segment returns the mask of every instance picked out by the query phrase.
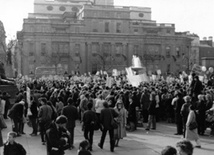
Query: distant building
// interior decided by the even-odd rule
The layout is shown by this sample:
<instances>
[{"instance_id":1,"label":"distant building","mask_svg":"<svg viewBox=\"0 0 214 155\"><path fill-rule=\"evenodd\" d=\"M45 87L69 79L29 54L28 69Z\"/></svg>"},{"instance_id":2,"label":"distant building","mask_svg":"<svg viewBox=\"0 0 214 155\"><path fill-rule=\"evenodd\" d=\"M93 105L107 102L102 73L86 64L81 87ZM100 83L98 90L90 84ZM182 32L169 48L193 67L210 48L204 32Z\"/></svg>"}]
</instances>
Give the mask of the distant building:
<instances>
[{"instance_id":1,"label":"distant building","mask_svg":"<svg viewBox=\"0 0 214 155\"><path fill-rule=\"evenodd\" d=\"M70 74L74 72L86 73L89 72L94 73L99 70L105 70L110 73L112 69L125 70L126 67L131 65L132 55L139 56L144 66L151 72L155 72L159 69L164 73L177 73L184 70L189 72L190 68L189 58L191 47L191 43L192 39L187 35L176 33L174 24L160 24L151 19L151 8L143 7L136 7L114 6L112 0L35 0L34 5L34 13L29 13L28 19L24 19L23 29L17 33L18 43L18 48L21 52L21 74L26 75L35 74L36 68L41 66L60 68L60 73L66 73Z\"/></svg>"},{"instance_id":2,"label":"distant building","mask_svg":"<svg viewBox=\"0 0 214 155\"><path fill-rule=\"evenodd\" d=\"M3 78L5 78L5 73L6 75L5 71L6 59L6 50L5 37L6 39L4 27L2 22L0 20L0 79Z\"/></svg>"},{"instance_id":3,"label":"distant building","mask_svg":"<svg viewBox=\"0 0 214 155\"><path fill-rule=\"evenodd\" d=\"M199 48L200 52L199 59L200 59L200 63L202 66L206 66L207 68L212 67L214 67L214 51L213 38L211 37L209 37L207 41L207 38L204 38L204 40L202 40L201 39Z\"/></svg>"},{"instance_id":4,"label":"distant building","mask_svg":"<svg viewBox=\"0 0 214 155\"><path fill-rule=\"evenodd\" d=\"M5 41L6 37L4 27L2 22L0 20L0 62L4 63L5 65L6 61L6 45Z\"/></svg>"}]
</instances>

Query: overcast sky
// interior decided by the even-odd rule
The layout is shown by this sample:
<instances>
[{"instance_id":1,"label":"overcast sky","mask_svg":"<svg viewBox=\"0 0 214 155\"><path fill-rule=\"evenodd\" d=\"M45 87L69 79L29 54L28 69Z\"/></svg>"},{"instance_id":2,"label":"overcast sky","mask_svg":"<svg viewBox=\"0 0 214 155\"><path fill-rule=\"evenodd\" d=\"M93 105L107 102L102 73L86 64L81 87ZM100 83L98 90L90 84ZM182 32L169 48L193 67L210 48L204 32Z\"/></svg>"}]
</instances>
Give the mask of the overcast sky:
<instances>
[{"instance_id":1,"label":"overcast sky","mask_svg":"<svg viewBox=\"0 0 214 155\"><path fill-rule=\"evenodd\" d=\"M176 30L178 32L189 31L192 33L198 34L201 40L204 37L214 36L214 0L115 0L115 5L124 6L129 6L150 7L152 10L152 20L156 20L157 23L171 23L175 24ZM8 39L16 37L16 31L22 30L23 18L27 18L28 14L33 12L33 4L34 0L0 0L0 20L3 22Z\"/></svg>"}]
</instances>

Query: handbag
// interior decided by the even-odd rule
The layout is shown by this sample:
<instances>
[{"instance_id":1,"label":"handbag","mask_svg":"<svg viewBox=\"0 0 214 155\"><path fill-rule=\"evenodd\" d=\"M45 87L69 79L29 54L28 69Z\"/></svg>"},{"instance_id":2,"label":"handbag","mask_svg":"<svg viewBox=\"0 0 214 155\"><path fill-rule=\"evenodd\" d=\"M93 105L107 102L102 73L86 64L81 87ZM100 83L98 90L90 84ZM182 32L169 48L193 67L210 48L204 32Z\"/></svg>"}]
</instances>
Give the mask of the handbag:
<instances>
[{"instance_id":1,"label":"handbag","mask_svg":"<svg viewBox=\"0 0 214 155\"><path fill-rule=\"evenodd\" d=\"M193 130L197 128L198 126L197 121L196 123L196 118L197 116L196 111L194 111L195 117L194 121L190 122L189 126L189 130Z\"/></svg>"},{"instance_id":2,"label":"handbag","mask_svg":"<svg viewBox=\"0 0 214 155\"><path fill-rule=\"evenodd\" d=\"M118 124L115 120L114 117L111 122L111 127L112 125L113 129L117 129L118 128Z\"/></svg>"},{"instance_id":3,"label":"handbag","mask_svg":"<svg viewBox=\"0 0 214 155\"><path fill-rule=\"evenodd\" d=\"M195 121L191 122L189 125L189 129L192 130L196 129L198 126L197 122Z\"/></svg>"}]
</instances>

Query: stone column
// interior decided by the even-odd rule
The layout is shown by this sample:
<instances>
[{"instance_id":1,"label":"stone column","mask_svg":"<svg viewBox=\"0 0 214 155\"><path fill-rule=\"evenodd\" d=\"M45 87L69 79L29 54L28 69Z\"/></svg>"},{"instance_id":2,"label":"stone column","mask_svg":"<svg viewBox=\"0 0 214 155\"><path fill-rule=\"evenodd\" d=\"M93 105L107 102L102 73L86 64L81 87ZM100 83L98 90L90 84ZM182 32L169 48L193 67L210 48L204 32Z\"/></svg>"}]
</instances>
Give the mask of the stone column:
<instances>
[{"instance_id":1,"label":"stone column","mask_svg":"<svg viewBox=\"0 0 214 155\"><path fill-rule=\"evenodd\" d=\"M111 51L111 64L112 70L114 68L115 64L116 57L115 56L116 52L115 54L116 50L116 48L115 50L116 46L115 43L112 43L111 46L112 50Z\"/></svg>"},{"instance_id":2,"label":"stone column","mask_svg":"<svg viewBox=\"0 0 214 155\"><path fill-rule=\"evenodd\" d=\"M87 60L86 65L86 70L85 68L86 73L91 72L92 69L90 68L92 67L91 64L92 66L91 59L91 54L92 56L91 48L92 46L90 42L86 42L86 62Z\"/></svg>"},{"instance_id":3,"label":"stone column","mask_svg":"<svg viewBox=\"0 0 214 155\"><path fill-rule=\"evenodd\" d=\"M126 65L128 65L128 60L127 47L128 47L126 43L123 43L122 47L123 45L122 50L122 51L124 63ZM124 59L125 58L127 59Z\"/></svg>"}]
</instances>

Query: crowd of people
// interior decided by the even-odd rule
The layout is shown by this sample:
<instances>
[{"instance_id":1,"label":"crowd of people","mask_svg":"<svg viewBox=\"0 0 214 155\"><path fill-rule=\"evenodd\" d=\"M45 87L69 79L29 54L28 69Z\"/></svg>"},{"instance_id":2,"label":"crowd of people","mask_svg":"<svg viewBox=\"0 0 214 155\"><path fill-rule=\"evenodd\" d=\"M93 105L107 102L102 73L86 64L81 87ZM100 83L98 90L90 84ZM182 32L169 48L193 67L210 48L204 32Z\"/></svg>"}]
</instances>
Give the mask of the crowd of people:
<instances>
[{"instance_id":1,"label":"crowd of people","mask_svg":"<svg viewBox=\"0 0 214 155\"><path fill-rule=\"evenodd\" d=\"M26 118L29 118L32 129L31 136L36 136L40 132L42 144L46 145L48 154L51 154L52 151L62 155L65 149L73 149L74 145L74 131L76 124L76 120L80 120L86 141L81 144L80 149L93 151L93 140L94 130L100 130L102 135L98 145L102 150L107 132L109 132L110 140L110 151L114 152L115 147L119 146L119 141L126 136L126 130L135 131L138 126L138 113L142 114L143 121L146 125L146 130L155 130L159 127L155 125L157 121L165 121L176 124L177 130L176 135L183 135L184 139L197 141L196 147L201 147L200 139L198 135L204 135L207 127L211 128L210 136L214 136L214 108L213 104L214 98L214 92L212 79L205 84L200 81L197 75L193 74L191 84L188 80L180 82L178 79L168 82L162 79L145 83L141 83L140 87L134 87L127 82L124 77L115 77L111 86L106 85L106 76L101 75L98 77L88 77L87 82L71 77L59 80L38 79L29 81L19 82L19 91L17 94L15 103L10 103L8 94L3 92L0 96L5 105L4 112L0 111L2 116L2 123L9 116L13 122L13 129L17 136L24 134L24 127L26 122ZM30 103L27 99L27 87L31 90ZM83 154L84 151L79 151L79 154Z\"/></svg>"}]
</instances>

